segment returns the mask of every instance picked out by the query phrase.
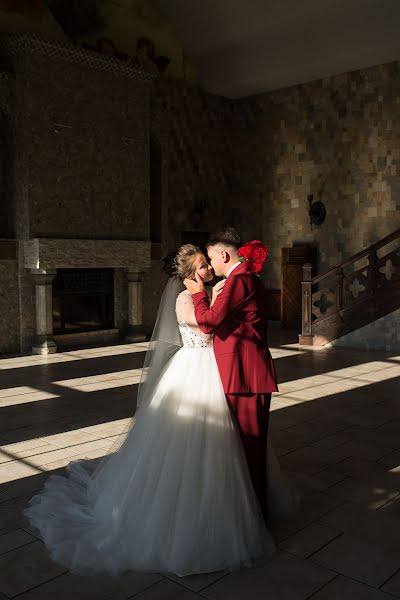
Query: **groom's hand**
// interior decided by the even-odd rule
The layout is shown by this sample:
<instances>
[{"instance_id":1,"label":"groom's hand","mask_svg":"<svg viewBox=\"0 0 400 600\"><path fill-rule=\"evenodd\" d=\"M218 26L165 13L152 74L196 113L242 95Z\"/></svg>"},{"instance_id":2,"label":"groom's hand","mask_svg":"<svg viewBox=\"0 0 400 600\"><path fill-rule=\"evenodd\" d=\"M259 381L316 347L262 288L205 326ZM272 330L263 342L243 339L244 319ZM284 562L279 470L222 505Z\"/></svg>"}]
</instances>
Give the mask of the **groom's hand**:
<instances>
[{"instance_id":1,"label":"groom's hand","mask_svg":"<svg viewBox=\"0 0 400 600\"><path fill-rule=\"evenodd\" d=\"M188 290L192 295L201 292L205 291L204 284L204 283L201 277L196 273L195 276L195 280L190 279L186 278L183 282L186 287Z\"/></svg>"}]
</instances>

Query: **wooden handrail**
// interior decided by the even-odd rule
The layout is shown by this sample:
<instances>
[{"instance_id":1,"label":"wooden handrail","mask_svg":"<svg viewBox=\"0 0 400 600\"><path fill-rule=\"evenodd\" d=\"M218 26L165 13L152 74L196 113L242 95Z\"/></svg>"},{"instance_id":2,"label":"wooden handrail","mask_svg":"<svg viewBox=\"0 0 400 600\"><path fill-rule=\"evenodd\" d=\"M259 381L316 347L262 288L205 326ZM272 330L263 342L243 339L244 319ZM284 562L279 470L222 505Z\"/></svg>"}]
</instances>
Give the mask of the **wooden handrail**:
<instances>
[{"instance_id":1,"label":"wooden handrail","mask_svg":"<svg viewBox=\"0 0 400 600\"><path fill-rule=\"evenodd\" d=\"M300 344L321 345L338 338L383 316L400 307L400 259L399 248L388 248L379 259L376 252L394 241L400 240L400 228L361 251L328 270L312 278L311 274L312 264L303 264L302 295L302 332L299 338ZM365 267L353 269L352 273L345 273L343 268L364 258L368 259ZM320 286L312 287L327 278L331 279ZM390 274L385 271L389 267Z\"/></svg>"},{"instance_id":2,"label":"wooden handrail","mask_svg":"<svg viewBox=\"0 0 400 600\"><path fill-rule=\"evenodd\" d=\"M359 260L364 257L369 255L371 251L375 250L375 251L391 242L400 237L400 229L398 229L393 232L384 238L373 244L342 262L328 270L316 276L312 280L312 285L320 281L326 277L330 275L336 274L337 270Z\"/></svg>"}]
</instances>

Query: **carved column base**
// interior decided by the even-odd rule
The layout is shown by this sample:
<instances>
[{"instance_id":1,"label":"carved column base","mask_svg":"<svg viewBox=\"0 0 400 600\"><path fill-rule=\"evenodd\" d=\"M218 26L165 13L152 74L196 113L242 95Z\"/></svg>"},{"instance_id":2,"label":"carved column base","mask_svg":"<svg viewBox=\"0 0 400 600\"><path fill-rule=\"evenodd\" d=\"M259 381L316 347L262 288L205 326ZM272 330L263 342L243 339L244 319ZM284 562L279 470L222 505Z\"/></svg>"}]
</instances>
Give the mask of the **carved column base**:
<instances>
[{"instance_id":1,"label":"carved column base","mask_svg":"<svg viewBox=\"0 0 400 600\"><path fill-rule=\"evenodd\" d=\"M305 335L301 334L298 336L299 340L299 344L302 345L307 345L312 346L314 343L314 336L312 335Z\"/></svg>"},{"instance_id":2,"label":"carved column base","mask_svg":"<svg viewBox=\"0 0 400 600\"><path fill-rule=\"evenodd\" d=\"M133 343L137 342L146 341L147 336L145 328L141 325L129 325L126 330L124 338L127 343Z\"/></svg>"},{"instance_id":3,"label":"carved column base","mask_svg":"<svg viewBox=\"0 0 400 600\"><path fill-rule=\"evenodd\" d=\"M45 355L52 354L57 352L57 346L52 336L46 335L37 335L33 337L32 354L39 355Z\"/></svg>"}]
</instances>

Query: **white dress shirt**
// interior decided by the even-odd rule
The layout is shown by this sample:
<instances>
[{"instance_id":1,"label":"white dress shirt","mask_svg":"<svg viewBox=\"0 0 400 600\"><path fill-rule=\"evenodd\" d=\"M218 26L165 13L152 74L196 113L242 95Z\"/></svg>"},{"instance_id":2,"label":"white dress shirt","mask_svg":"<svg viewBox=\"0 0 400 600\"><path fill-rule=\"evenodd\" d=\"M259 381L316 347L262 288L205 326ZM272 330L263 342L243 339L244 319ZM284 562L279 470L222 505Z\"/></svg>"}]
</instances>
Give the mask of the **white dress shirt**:
<instances>
[{"instance_id":1,"label":"white dress shirt","mask_svg":"<svg viewBox=\"0 0 400 600\"><path fill-rule=\"evenodd\" d=\"M231 274L233 270L241 264L243 264L240 261L231 266L226 275L226 279Z\"/></svg>"}]
</instances>

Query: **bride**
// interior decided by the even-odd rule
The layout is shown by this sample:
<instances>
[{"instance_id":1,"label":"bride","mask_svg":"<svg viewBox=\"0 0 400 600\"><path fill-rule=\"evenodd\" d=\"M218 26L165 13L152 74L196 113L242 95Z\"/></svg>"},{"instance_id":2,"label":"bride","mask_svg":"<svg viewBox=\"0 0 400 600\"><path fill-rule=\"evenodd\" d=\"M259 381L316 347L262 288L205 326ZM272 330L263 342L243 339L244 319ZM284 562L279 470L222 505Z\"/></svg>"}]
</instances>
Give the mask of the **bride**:
<instances>
[{"instance_id":1,"label":"bride","mask_svg":"<svg viewBox=\"0 0 400 600\"><path fill-rule=\"evenodd\" d=\"M183 245L177 252L173 262L172 273L163 295L153 335L145 362L145 375L138 392L138 411L120 446L94 467L94 461L85 460L70 463L67 477L51 475L40 493L33 498L25 512L31 523L38 529L53 559L75 572L86 574L101 572L117 574L127 570L173 573L181 576L251 566L255 561L267 558L275 552L275 544L265 525L251 482L241 442L227 404L214 355L212 336L203 334L197 325L190 293L183 288L182 280L197 273L206 282L213 278L212 271L200 249L192 245ZM292 493L281 473L273 453L268 451L269 513L289 511L294 502ZM212 303L222 288L222 283L213 288Z\"/></svg>"}]
</instances>

